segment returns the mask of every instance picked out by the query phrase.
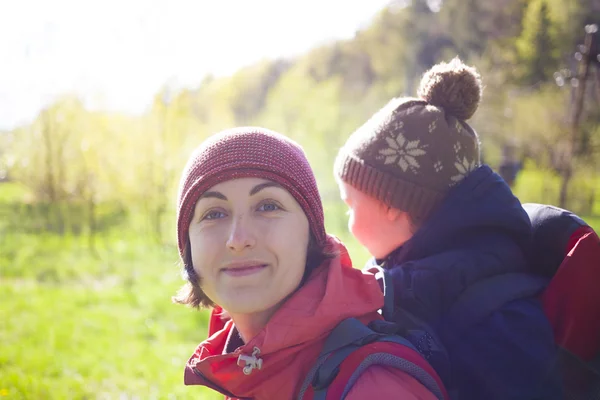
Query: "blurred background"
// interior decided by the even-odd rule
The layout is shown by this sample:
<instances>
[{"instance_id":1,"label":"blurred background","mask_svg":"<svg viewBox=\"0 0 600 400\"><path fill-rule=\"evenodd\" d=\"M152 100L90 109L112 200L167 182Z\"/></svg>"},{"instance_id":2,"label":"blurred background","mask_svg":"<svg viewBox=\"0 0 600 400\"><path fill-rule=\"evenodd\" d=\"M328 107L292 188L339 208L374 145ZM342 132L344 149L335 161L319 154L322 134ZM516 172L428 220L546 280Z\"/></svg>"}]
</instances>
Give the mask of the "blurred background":
<instances>
[{"instance_id":1,"label":"blurred background","mask_svg":"<svg viewBox=\"0 0 600 400\"><path fill-rule=\"evenodd\" d=\"M413 95L422 73L435 63L458 56L479 68L485 83L483 102L471 123L481 137L484 160L501 173L523 202L543 202L570 208L600 230L600 115L599 0L374 0L355 2L337 0L273 1L187 1L183 0L109 1L0 1L0 399L152 399L221 398L199 388L182 386L183 365L206 333L207 314L171 304L170 298L181 284L175 238L175 207L178 177L191 151L213 132L239 125L261 125L288 135L303 145L317 176L326 211L327 229L347 242L356 267L364 264L368 255L347 233L345 211L331 172L335 154L348 135L393 96Z\"/></svg>"}]
</instances>

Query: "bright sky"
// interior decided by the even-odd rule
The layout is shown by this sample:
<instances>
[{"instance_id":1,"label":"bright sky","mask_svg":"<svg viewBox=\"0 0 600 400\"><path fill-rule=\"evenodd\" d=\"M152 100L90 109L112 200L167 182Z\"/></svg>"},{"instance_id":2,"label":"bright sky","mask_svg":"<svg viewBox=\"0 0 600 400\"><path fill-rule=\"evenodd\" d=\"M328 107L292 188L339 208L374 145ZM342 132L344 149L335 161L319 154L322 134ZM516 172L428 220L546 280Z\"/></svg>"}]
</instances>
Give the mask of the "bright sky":
<instances>
[{"instance_id":1,"label":"bright sky","mask_svg":"<svg viewBox=\"0 0 600 400\"><path fill-rule=\"evenodd\" d=\"M0 129L9 129L32 120L41 108L63 93L77 93L94 107L140 113L148 106L153 95L166 83L178 86L196 86L207 73L228 74L243 66L265 57L287 56L301 53L320 43L333 39L352 37L356 30L370 21L390 0L162 0L0 0Z\"/></svg>"}]
</instances>

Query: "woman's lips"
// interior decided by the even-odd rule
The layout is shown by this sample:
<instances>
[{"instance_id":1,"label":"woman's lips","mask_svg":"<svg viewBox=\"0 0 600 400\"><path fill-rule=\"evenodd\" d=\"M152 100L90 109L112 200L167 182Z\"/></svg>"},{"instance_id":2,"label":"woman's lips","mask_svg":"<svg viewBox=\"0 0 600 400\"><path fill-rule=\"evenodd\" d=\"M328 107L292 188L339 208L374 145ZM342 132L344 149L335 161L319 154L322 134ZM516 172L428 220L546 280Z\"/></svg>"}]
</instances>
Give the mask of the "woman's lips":
<instances>
[{"instance_id":1,"label":"woman's lips","mask_svg":"<svg viewBox=\"0 0 600 400\"><path fill-rule=\"evenodd\" d=\"M253 265L234 267L225 268L221 271L229 276L238 277L245 276L254 274L259 272L268 266L265 264L257 264Z\"/></svg>"}]
</instances>

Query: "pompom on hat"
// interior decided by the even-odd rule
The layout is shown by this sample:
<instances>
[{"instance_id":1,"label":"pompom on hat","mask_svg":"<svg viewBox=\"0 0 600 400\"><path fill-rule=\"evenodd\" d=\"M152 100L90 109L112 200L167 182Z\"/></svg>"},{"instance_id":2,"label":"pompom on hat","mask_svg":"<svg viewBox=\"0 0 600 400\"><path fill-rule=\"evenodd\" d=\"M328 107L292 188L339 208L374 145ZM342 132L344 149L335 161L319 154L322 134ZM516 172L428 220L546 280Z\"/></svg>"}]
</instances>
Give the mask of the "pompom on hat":
<instances>
[{"instance_id":1,"label":"pompom on hat","mask_svg":"<svg viewBox=\"0 0 600 400\"><path fill-rule=\"evenodd\" d=\"M249 177L261 178L278 183L290 193L302 207L308 219L311 232L318 244L325 244L327 239L325 231L323 209L315 177L303 150L296 142L276 132L261 127L241 127L220 132L210 137L195 150L189 159L181 177L178 197L177 230L179 253L183 260L189 227L197 201L203 193L218 183L233 179Z\"/></svg>"},{"instance_id":2,"label":"pompom on hat","mask_svg":"<svg viewBox=\"0 0 600 400\"><path fill-rule=\"evenodd\" d=\"M413 221L418 224L425 220L443 199L448 190L480 165L479 139L476 133L466 122L477 110L482 94L481 78L477 71L455 58L451 62L437 64L425 73L420 83L417 98L394 98L352 134L340 151L335 163L334 172L337 178L392 207L409 213Z\"/></svg>"},{"instance_id":3,"label":"pompom on hat","mask_svg":"<svg viewBox=\"0 0 600 400\"><path fill-rule=\"evenodd\" d=\"M418 91L418 96L430 104L443 109L449 114L463 121L470 119L474 114L478 107L481 99L482 91L481 77L474 68L465 65L457 57L449 63L445 63L437 64L425 73L421 81Z\"/></svg>"}]
</instances>

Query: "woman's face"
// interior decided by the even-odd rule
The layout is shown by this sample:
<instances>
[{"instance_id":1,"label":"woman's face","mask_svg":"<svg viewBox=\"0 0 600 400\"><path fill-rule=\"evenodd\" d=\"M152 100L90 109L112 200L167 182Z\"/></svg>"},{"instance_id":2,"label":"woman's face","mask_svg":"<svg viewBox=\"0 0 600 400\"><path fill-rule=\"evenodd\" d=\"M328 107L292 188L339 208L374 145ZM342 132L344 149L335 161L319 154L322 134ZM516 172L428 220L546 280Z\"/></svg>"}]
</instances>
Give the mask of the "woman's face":
<instances>
[{"instance_id":1,"label":"woman's face","mask_svg":"<svg viewBox=\"0 0 600 400\"><path fill-rule=\"evenodd\" d=\"M305 268L309 238L309 223L301 207L289 192L274 182L257 178L241 178L220 183L207 190L197 201L189 230L193 267L201 279L200 286L211 300L231 313L246 314L273 310L300 285Z\"/></svg>"}]
</instances>

